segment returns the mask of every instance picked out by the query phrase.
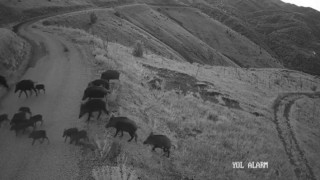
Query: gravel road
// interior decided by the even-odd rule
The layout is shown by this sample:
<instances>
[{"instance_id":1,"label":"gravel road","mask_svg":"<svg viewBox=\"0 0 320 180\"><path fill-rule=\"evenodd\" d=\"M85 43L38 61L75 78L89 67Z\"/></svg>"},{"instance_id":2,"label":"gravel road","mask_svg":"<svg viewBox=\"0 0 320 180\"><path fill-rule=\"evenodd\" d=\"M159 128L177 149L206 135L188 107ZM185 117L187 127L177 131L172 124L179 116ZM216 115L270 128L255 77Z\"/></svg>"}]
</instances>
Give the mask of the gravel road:
<instances>
[{"instance_id":1,"label":"gravel road","mask_svg":"<svg viewBox=\"0 0 320 180\"><path fill-rule=\"evenodd\" d=\"M34 146L31 145L32 139L27 138L30 130L24 134L20 134L16 137L14 132L9 130L9 124L0 128L0 180L18 179L29 180L66 180L77 179L79 172L77 165L80 156L80 148L64 142L62 135L64 128L73 127L75 126L80 128L83 126L82 121L78 119L79 108L83 91L91 77L91 71L77 49L67 42L57 36L34 29L29 25L25 25L20 28L20 33L32 40L36 43L45 47L46 52L40 56L36 54L32 57L42 57L34 62L21 79L31 79L46 86L46 94L41 93L38 97L34 96L27 98L23 93L19 99L18 94L14 94L14 87L2 100L0 106L0 113L8 113L10 120L20 106L26 106L30 107L33 114L42 114L44 118L44 125L37 128L46 130L51 143L49 145L45 140L43 144L36 142ZM65 53L64 48L67 47L69 51Z\"/></svg>"}]
</instances>

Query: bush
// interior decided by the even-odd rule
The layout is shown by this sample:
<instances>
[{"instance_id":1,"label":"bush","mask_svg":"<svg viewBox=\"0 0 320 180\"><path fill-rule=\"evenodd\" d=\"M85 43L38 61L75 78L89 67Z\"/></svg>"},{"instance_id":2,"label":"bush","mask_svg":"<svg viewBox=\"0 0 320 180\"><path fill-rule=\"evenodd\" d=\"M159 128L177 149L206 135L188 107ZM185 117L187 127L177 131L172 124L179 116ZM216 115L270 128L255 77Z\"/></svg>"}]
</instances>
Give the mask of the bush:
<instances>
[{"instance_id":1,"label":"bush","mask_svg":"<svg viewBox=\"0 0 320 180\"><path fill-rule=\"evenodd\" d=\"M135 180L137 179L137 175L136 177L134 170L131 169L124 165L121 165L117 166L104 166L97 169L95 169L92 171L94 179L97 180Z\"/></svg>"},{"instance_id":2,"label":"bush","mask_svg":"<svg viewBox=\"0 0 320 180\"><path fill-rule=\"evenodd\" d=\"M116 166L103 166L92 170L92 174L95 180L134 180L138 179L138 178L134 170L126 165L126 159L124 156L122 159L118 158L118 162Z\"/></svg>"},{"instance_id":3,"label":"bush","mask_svg":"<svg viewBox=\"0 0 320 180\"><path fill-rule=\"evenodd\" d=\"M311 89L312 91L316 91L317 90L317 86L312 86Z\"/></svg>"},{"instance_id":4,"label":"bush","mask_svg":"<svg viewBox=\"0 0 320 180\"><path fill-rule=\"evenodd\" d=\"M143 46L141 41L137 41L135 44L135 45L133 49L133 53L132 51L133 56L138 57L142 57L143 55Z\"/></svg>"},{"instance_id":5,"label":"bush","mask_svg":"<svg viewBox=\"0 0 320 180\"><path fill-rule=\"evenodd\" d=\"M41 23L45 26L47 26L51 25L50 21L45 20L46 21L44 21Z\"/></svg>"},{"instance_id":6,"label":"bush","mask_svg":"<svg viewBox=\"0 0 320 180\"><path fill-rule=\"evenodd\" d=\"M207 118L209 120L215 122L217 122L219 119L218 115L210 113Z\"/></svg>"},{"instance_id":7,"label":"bush","mask_svg":"<svg viewBox=\"0 0 320 180\"><path fill-rule=\"evenodd\" d=\"M93 12L90 14L90 24L95 24L96 23L98 19L97 15Z\"/></svg>"},{"instance_id":8,"label":"bush","mask_svg":"<svg viewBox=\"0 0 320 180\"><path fill-rule=\"evenodd\" d=\"M114 14L115 16L120 17L121 16L119 12L117 10Z\"/></svg>"}]
</instances>

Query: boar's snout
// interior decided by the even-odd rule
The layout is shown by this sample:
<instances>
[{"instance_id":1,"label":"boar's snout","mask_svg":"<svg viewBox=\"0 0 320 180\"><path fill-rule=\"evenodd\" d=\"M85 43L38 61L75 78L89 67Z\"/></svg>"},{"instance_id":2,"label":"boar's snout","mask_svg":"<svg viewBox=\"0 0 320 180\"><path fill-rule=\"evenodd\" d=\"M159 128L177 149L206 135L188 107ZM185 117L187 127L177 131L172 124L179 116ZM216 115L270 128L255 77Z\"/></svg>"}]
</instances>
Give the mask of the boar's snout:
<instances>
[{"instance_id":1,"label":"boar's snout","mask_svg":"<svg viewBox=\"0 0 320 180\"><path fill-rule=\"evenodd\" d=\"M110 123L109 123L105 125L105 128L107 128L111 127Z\"/></svg>"},{"instance_id":2,"label":"boar's snout","mask_svg":"<svg viewBox=\"0 0 320 180\"><path fill-rule=\"evenodd\" d=\"M142 143L145 144L149 144L148 140L146 140Z\"/></svg>"}]
</instances>

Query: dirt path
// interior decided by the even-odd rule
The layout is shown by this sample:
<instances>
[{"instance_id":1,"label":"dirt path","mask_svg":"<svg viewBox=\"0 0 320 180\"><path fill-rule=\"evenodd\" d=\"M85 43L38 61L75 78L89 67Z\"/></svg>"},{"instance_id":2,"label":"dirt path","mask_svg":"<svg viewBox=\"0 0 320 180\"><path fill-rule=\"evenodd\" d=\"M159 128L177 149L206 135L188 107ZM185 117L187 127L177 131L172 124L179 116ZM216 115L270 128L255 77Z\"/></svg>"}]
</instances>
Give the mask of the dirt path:
<instances>
[{"instance_id":1,"label":"dirt path","mask_svg":"<svg viewBox=\"0 0 320 180\"><path fill-rule=\"evenodd\" d=\"M290 162L294 169L295 174L297 179L306 180L304 179L316 180L316 178L312 168L305 155L303 150L300 146L297 140L295 133L292 128L289 117L290 110L292 106L296 101L304 96L309 96L307 97L313 98L320 97L320 94L312 93L290 93L278 98L277 99L274 104L274 113L276 128L280 139L283 145Z\"/></svg>"},{"instance_id":2,"label":"dirt path","mask_svg":"<svg viewBox=\"0 0 320 180\"><path fill-rule=\"evenodd\" d=\"M21 33L35 41L38 44L43 44L47 52L42 58L34 62L21 79L30 79L46 85L47 92L36 97L26 98L23 94L19 100L18 94L14 94L13 89L8 94L1 102L0 107L0 113L8 113L10 119L20 106L29 106L34 114L42 114L44 118L44 126L37 128L46 130L51 144L36 142L34 146L31 145L32 140L27 138L27 134L15 136L14 132L10 131L8 126L0 128L0 179L10 180L8 179L39 180L50 179L54 180L61 179L76 179L78 172L77 162L80 155L80 151L78 147L63 142L62 133L65 128L75 126L82 128L82 121L78 119L79 107L83 90L91 76L91 72L86 63L79 54L78 50L69 43L53 35L33 29L29 26L22 29ZM69 52L64 52L64 47L68 48Z\"/></svg>"}]
</instances>

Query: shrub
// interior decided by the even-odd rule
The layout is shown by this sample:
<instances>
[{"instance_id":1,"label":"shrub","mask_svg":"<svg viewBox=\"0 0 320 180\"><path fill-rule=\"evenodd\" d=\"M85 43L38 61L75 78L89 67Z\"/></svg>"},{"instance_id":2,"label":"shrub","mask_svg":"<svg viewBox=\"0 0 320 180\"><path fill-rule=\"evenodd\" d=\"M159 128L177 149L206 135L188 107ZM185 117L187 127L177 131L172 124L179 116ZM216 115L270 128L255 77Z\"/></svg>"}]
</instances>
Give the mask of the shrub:
<instances>
[{"instance_id":1,"label":"shrub","mask_svg":"<svg viewBox=\"0 0 320 180\"><path fill-rule=\"evenodd\" d=\"M141 41L137 41L134 46L132 54L134 55L132 56L138 57L142 57L143 55L143 46Z\"/></svg>"},{"instance_id":2,"label":"shrub","mask_svg":"<svg viewBox=\"0 0 320 180\"><path fill-rule=\"evenodd\" d=\"M48 21L46 20L41 23L45 26L48 26L52 24Z\"/></svg>"},{"instance_id":3,"label":"shrub","mask_svg":"<svg viewBox=\"0 0 320 180\"><path fill-rule=\"evenodd\" d=\"M133 169L126 166L126 158L122 159L124 160L119 160L119 157L118 160L117 166L103 166L92 170L92 174L95 180L134 180L138 179L138 178L134 170ZM121 161L123 162L118 162Z\"/></svg>"},{"instance_id":4,"label":"shrub","mask_svg":"<svg viewBox=\"0 0 320 180\"><path fill-rule=\"evenodd\" d=\"M115 16L120 17L121 16L119 12L117 10L114 14Z\"/></svg>"},{"instance_id":5,"label":"shrub","mask_svg":"<svg viewBox=\"0 0 320 180\"><path fill-rule=\"evenodd\" d=\"M91 25L96 23L98 19L97 15L93 12L90 14L90 23Z\"/></svg>"},{"instance_id":6,"label":"shrub","mask_svg":"<svg viewBox=\"0 0 320 180\"><path fill-rule=\"evenodd\" d=\"M210 113L207 118L209 120L215 122L217 122L219 117L218 116L218 115Z\"/></svg>"}]
</instances>

